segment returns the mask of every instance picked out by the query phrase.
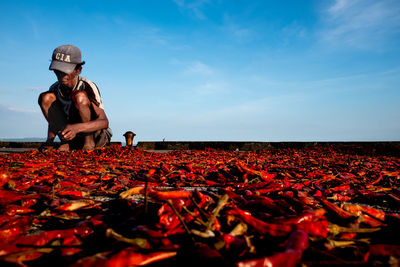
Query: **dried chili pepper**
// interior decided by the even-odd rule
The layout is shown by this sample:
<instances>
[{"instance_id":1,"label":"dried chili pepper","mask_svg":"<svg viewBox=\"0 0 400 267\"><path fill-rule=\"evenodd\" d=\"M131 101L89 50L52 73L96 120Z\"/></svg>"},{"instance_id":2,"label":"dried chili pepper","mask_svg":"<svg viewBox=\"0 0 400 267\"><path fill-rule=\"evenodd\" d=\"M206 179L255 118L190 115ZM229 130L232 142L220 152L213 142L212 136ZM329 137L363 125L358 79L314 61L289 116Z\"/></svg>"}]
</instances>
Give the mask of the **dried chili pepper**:
<instances>
[{"instance_id":1,"label":"dried chili pepper","mask_svg":"<svg viewBox=\"0 0 400 267\"><path fill-rule=\"evenodd\" d=\"M34 212L35 210L27 208L27 207L15 205L8 205L3 211L4 214L11 216L13 216L17 214L25 214Z\"/></svg>"},{"instance_id":2,"label":"dried chili pepper","mask_svg":"<svg viewBox=\"0 0 400 267\"><path fill-rule=\"evenodd\" d=\"M1 187L9 182L10 178L9 174L5 172L0 172L0 187Z\"/></svg>"},{"instance_id":3,"label":"dried chili pepper","mask_svg":"<svg viewBox=\"0 0 400 267\"><path fill-rule=\"evenodd\" d=\"M129 266L141 266L149 264L155 262L164 260L173 257L177 254L175 251L169 251L153 252L144 254L137 251L133 248L127 248L112 256L109 260L104 263L104 266L116 267Z\"/></svg>"},{"instance_id":4,"label":"dried chili pepper","mask_svg":"<svg viewBox=\"0 0 400 267\"><path fill-rule=\"evenodd\" d=\"M328 201L323 198L319 198L319 202L320 201L331 211L340 218L343 219L350 219L355 217L354 215L344 210L339 207Z\"/></svg>"},{"instance_id":5,"label":"dried chili pepper","mask_svg":"<svg viewBox=\"0 0 400 267\"><path fill-rule=\"evenodd\" d=\"M0 228L0 239L7 242L10 242L14 240L20 236L26 233L29 227L32 220L33 219L29 216L22 216L18 217L14 217Z\"/></svg>"},{"instance_id":6,"label":"dried chili pepper","mask_svg":"<svg viewBox=\"0 0 400 267\"><path fill-rule=\"evenodd\" d=\"M277 253L271 256L258 259L241 261L236 264L236 266L241 267L287 267L296 266L300 260L304 251L308 246L308 234L301 230L296 230L290 235L287 246L285 251Z\"/></svg>"},{"instance_id":7,"label":"dried chili pepper","mask_svg":"<svg viewBox=\"0 0 400 267\"><path fill-rule=\"evenodd\" d=\"M149 196L150 196L158 200L176 199L183 198L188 198L191 194L191 192L183 191L159 191L149 190Z\"/></svg>"},{"instance_id":8,"label":"dried chili pepper","mask_svg":"<svg viewBox=\"0 0 400 267\"><path fill-rule=\"evenodd\" d=\"M248 212L242 210L236 207L234 207L231 212L237 215L254 229L261 234L268 234L274 236L284 236L291 232L292 231L292 227L290 225L272 224L264 222L254 217Z\"/></svg>"},{"instance_id":9,"label":"dried chili pepper","mask_svg":"<svg viewBox=\"0 0 400 267\"><path fill-rule=\"evenodd\" d=\"M347 204L343 204L343 209L353 213L354 214L358 216L363 212L379 220L384 221L385 219L385 212L381 210L376 209L365 205L353 204L345 203Z\"/></svg>"}]
</instances>

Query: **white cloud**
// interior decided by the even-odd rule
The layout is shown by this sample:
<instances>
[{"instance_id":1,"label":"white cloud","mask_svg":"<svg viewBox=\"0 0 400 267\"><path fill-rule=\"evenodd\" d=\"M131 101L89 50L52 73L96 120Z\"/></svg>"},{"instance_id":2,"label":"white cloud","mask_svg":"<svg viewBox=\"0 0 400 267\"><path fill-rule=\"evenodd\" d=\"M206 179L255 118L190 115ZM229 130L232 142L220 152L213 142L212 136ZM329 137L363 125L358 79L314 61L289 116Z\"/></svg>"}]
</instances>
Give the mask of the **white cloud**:
<instances>
[{"instance_id":1,"label":"white cloud","mask_svg":"<svg viewBox=\"0 0 400 267\"><path fill-rule=\"evenodd\" d=\"M182 9L186 11L188 11L197 18L201 20L205 20L206 18L205 14L203 13L202 9L204 5L210 2L209 0L174 0L175 3Z\"/></svg>"},{"instance_id":2,"label":"white cloud","mask_svg":"<svg viewBox=\"0 0 400 267\"><path fill-rule=\"evenodd\" d=\"M0 136L7 138L13 138L34 137L45 136L47 130L47 126L46 121L39 111L33 109L7 105L0 102L0 123L3 127L0 127Z\"/></svg>"},{"instance_id":3,"label":"white cloud","mask_svg":"<svg viewBox=\"0 0 400 267\"><path fill-rule=\"evenodd\" d=\"M267 117L278 112L282 115L285 111L287 109L294 105L296 105L305 101L305 97L301 94L295 93L283 94L276 96L266 97L260 96L260 98L256 99L249 100L242 103L226 107L223 107L217 110L207 111L200 115L211 120L224 120L228 119L245 121L249 119L254 120Z\"/></svg>"},{"instance_id":4,"label":"white cloud","mask_svg":"<svg viewBox=\"0 0 400 267\"><path fill-rule=\"evenodd\" d=\"M334 14L339 12L345 8L347 8L351 5L355 3L357 1L341 0L336 0L334 3L328 10L330 13Z\"/></svg>"},{"instance_id":5,"label":"white cloud","mask_svg":"<svg viewBox=\"0 0 400 267\"><path fill-rule=\"evenodd\" d=\"M135 30L135 34L139 34L136 36L141 36L141 38L144 42L145 43L150 43L158 45L166 45L170 42L168 41L169 37L160 30L159 28L155 27L143 27Z\"/></svg>"},{"instance_id":6,"label":"white cloud","mask_svg":"<svg viewBox=\"0 0 400 267\"><path fill-rule=\"evenodd\" d=\"M46 89L46 86L42 87L29 87L28 86L27 91L35 93L38 93L46 91L47 87Z\"/></svg>"},{"instance_id":7,"label":"white cloud","mask_svg":"<svg viewBox=\"0 0 400 267\"><path fill-rule=\"evenodd\" d=\"M1 107L6 110L13 112L22 113L28 113L30 114L35 113L39 113L39 110L31 109L22 107L6 105L7 104L1 104L0 102L0 107Z\"/></svg>"},{"instance_id":8,"label":"white cloud","mask_svg":"<svg viewBox=\"0 0 400 267\"><path fill-rule=\"evenodd\" d=\"M188 66L185 72L191 74L202 75L206 75L206 76L214 74L215 72L211 67L199 61L196 61L194 62Z\"/></svg>"},{"instance_id":9,"label":"white cloud","mask_svg":"<svg viewBox=\"0 0 400 267\"><path fill-rule=\"evenodd\" d=\"M207 82L205 83L200 85L196 87L195 88L195 92L199 95L213 95L218 94L230 92L229 91L227 87L227 84L223 82Z\"/></svg>"},{"instance_id":10,"label":"white cloud","mask_svg":"<svg viewBox=\"0 0 400 267\"><path fill-rule=\"evenodd\" d=\"M282 29L282 32L284 36L289 37L303 38L305 37L307 33L307 29L306 28L295 21L295 22L292 23L288 25Z\"/></svg>"},{"instance_id":11,"label":"white cloud","mask_svg":"<svg viewBox=\"0 0 400 267\"><path fill-rule=\"evenodd\" d=\"M331 6L324 10L322 14L324 22L324 27L321 33L322 40L330 44L337 46L347 46L364 49L382 49L387 41L400 33L400 2L396 0L383 0L379 1L371 0L336 0Z\"/></svg>"},{"instance_id":12,"label":"white cloud","mask_svg":"<svg viewBox=\"0 0 400 267\"><path fill-rule=\"evenodd\" d=\"M246 39L252 36L252 30L250 30L250 29L231 22L229 23L227 23L226 27L228 31L229 32L236 38L242 39Z\"/></svg>"},{"instance_id":13,"label":"white cloud","mask_svg":"<svg viewBox=\"0 0 400 267\"><path fill-rule=\"evenodd\" d=\"M237 41L242 42L248 42L252 41L256 37L255 34L256 31L250 26L240 24L242 23L237 22L235 18L227 14L224 14L224 23L222 29L223 32L228 34L229 35Z\"/></svg>"}]
</instances>

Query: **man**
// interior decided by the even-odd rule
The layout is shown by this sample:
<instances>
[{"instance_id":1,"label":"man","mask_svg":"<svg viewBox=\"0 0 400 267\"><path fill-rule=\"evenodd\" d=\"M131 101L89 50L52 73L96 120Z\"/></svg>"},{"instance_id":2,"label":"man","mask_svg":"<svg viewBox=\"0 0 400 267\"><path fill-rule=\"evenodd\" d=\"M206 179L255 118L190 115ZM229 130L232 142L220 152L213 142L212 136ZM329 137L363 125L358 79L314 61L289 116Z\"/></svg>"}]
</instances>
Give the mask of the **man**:
<instances>
[{"instance_id":1,"label":"man","mask_svg":"<svg viewBox=\"0 0 400 267\"><path fill-rule=\"evenodd\" d=\"M110 141L112 134L104 109L98 88L94 83L80 76L79 75L85 62L81 60L81 51L76 47L72 45L63 45L56 48L53 53L51 63L49 69L54 71L58 81L53 84L47 92L40 94L38 101L44 116L48 122L48 128L47 141L42 145L42 149L48 146L53 146L54 138L58 135L61 141L58 151L67 151L71 149L77 149L90 150L96 147L101 147L107 145Z\"/></svg>"}]
</instances>

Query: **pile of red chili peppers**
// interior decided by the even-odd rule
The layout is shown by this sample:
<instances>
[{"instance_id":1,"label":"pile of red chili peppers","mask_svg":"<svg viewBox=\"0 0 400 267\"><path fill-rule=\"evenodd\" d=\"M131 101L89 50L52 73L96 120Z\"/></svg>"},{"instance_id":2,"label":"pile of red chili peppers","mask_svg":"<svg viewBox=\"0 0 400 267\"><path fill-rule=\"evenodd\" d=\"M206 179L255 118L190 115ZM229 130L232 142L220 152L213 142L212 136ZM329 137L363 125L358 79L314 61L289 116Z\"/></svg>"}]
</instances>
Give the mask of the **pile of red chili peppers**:
<instances>
[{"instance_id":1,"label":"pile of red chili peppers","mask_svg":"<svg viewBox=\"0 0 400 267\"><path fill-rule=\"evenodd\" d=\"M0 264L6 266L127 266L203 266L207 264L225 266L342 266L350 265L369 266L398 266L400 259L400 158L384 156L366 156L340 152L333 147L302 149L285 149L251 152L209 150L156 153L133 148L114 146L87 152L77 151L65 153L53 151L43 152L35 151L0 155Z\"/></svg>"}]
</instances>

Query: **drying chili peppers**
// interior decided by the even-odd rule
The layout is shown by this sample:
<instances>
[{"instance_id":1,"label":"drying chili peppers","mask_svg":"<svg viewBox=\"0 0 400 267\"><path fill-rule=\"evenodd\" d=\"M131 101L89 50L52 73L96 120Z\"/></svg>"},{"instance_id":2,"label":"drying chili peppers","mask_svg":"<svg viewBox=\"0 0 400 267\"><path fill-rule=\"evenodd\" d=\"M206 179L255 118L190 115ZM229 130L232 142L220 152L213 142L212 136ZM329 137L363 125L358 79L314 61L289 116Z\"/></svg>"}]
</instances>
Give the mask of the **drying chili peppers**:
<instances>
[{"instance_id":1,"label":"drying chili peppers","mask_svg":"<svg viewBox=\"0 0 400 267\"><path fill-rule=\"evenodd\" d=\"M61 266L175 266L187 265L254 266L320 266L343 265L385 266L398 264L400 260L398 237L400 233L400 159L396 157L359 155L348 150L343 152L331 146L306 149L285 149L251 152L221 151L209 149L198 151L175 151L156 153L133 148L115 146L86 152L74 151L66 153L54 151L41 152L37 151L0 155L0 264L16 266L56 265Z\"/></svg>"}]
</instances>

